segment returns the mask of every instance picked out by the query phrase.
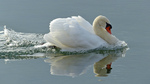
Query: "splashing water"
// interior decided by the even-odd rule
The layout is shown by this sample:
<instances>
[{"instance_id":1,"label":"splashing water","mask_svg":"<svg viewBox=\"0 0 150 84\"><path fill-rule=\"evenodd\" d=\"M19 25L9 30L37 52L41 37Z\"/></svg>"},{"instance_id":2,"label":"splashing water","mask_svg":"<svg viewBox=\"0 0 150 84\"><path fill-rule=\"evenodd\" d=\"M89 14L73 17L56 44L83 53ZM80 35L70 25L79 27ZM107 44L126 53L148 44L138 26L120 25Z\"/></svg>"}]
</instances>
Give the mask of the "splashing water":
<instances>
[{"instance_id":1,"label":"splashing water","mask_svg":"<svg viewBox=\"0 0 150 84\"><path fill-rule=\"evenodd\" d=\"M40 45L46 42L44 41L43 37L43 34L27 33L15 32L14 30L10 30L5 27L7 26L4 26L4 30L2 31L0 31L0 56L4 56L8 55L6 56L10 55L8 56L19 55L28 55L42 52L46 52L47 51L43 48L39 49L41 48L37 48L33 47L36 45Z\"/></svg>"}]
</instances>

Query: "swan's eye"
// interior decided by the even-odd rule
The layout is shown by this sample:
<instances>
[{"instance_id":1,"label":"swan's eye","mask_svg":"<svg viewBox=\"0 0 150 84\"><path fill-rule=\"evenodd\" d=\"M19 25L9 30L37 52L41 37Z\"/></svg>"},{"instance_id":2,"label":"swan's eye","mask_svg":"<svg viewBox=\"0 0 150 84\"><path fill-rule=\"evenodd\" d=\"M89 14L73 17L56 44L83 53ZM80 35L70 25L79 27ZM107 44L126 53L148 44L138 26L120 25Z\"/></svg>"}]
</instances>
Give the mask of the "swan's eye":
<instances>
[{"instance_id":1,"label":"swan's eye","mask_svg":"<svg viewBox=\"0 0 150 84\"><path fill-rule=\"evenodd\" d=\"M106 27L107 29L109 27L111 30L112 28L111 24L110 24L106 22Z\"/></svg>"}]
</instances>

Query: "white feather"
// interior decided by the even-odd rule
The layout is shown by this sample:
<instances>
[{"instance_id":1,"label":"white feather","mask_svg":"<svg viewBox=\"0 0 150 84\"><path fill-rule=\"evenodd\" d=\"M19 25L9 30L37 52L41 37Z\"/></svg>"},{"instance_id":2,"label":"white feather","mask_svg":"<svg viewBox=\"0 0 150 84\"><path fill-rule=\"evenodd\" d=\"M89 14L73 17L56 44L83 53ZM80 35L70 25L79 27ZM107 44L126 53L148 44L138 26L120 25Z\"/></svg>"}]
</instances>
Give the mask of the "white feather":
<instances>
[{"instance_id":1,"label":"white feather","mask_svg":"<svg viewBox=\"0 0 150 84\"><path fill-rule=\"evenodd\" d=\"M95 35L91 24L85 20L80 16L74 16L70 18L60 18L56 19L51 22L49 28L50 26L50 33L44 35L44 39L48 42L50 42L52 44L56 45L58 47L62 48L64 50L84 50L93 49L99 47L99 46L107 44L105 41L96 35Z\"/></svg>"}]
</instances>

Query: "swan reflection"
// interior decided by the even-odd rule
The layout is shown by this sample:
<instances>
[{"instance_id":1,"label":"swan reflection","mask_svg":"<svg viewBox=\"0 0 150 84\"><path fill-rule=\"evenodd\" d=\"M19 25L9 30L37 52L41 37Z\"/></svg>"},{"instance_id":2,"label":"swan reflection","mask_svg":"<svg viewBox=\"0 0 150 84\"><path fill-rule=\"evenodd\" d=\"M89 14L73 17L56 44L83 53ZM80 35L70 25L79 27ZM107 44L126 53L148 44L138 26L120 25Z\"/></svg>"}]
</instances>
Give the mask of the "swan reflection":
<instances>
[{"instance_id":1,"label":"swan reflection","mask_svg":"<svg viewBox=\"0 0 150 84\"><path fill-rule=\"evenodd\" d=\"M108 76L109 72L110 73L112 69L111 65L113 61L114 62L118 57L122 57L123 56L119 53L114 53L107 55L107 56L102 59L101 59L97 62L94 63L94 72L96 75L95 76L97 77Z\"/></svg>"},{"instance_id":2,"label":"swan reflection","mask_svg":"<svg viewBox=\"0 0 150 84\"><path fill-rule=\"evenodd\" d=\"M119 57L123 57L125 56L125 52L126 50L125 48L122 52L122 50L115 52L117 51L113 51L108 53L103 54L97 53L92 52L94 53L82 54L70 55L62 56L64 55L60 56L48 56L48 59L44 60L46 63L50 63L51 67L50 65L50 74L54 75L63 76L67 76L76 77L85 73L86 73L86 72L88 68L93 66L93 70L96 75L95 76L97 77L106 76L110 73L112 68L111 67L112 62L113 62Z\"/></svg>"}]
</instances>

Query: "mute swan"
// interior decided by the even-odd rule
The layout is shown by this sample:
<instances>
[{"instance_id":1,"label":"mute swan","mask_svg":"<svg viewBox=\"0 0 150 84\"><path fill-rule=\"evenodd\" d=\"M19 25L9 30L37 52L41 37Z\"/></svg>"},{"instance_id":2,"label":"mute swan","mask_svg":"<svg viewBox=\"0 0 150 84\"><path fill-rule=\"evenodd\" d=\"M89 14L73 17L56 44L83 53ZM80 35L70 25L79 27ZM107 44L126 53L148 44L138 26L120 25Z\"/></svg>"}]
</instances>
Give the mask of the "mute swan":
<instances>
[{"instance_id":1,"label":"mute swan","mask_svg":"<svg viewBox=\"0 0 150 84\"><path fill-rule=\"evenodd\" d=\"M51 45L52 45L56 46L64 50L70 50L68 51L75 50L84 50L93 49L101 46L114 45L119 41L116 37L111 34L111 29L112 27L109 20L104 16L100 15L101 16L97 16L93 22L93 27L90 23L80 16L74 16L66 18L58 18L51 21L49 27L50 31L49 33L44 35L44 39Z\"/></svg>"}]
</instances>

